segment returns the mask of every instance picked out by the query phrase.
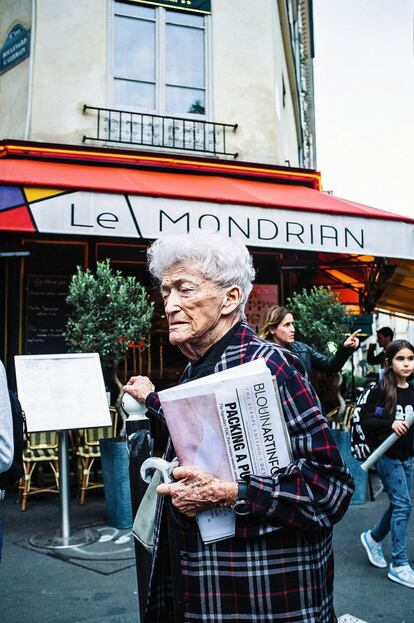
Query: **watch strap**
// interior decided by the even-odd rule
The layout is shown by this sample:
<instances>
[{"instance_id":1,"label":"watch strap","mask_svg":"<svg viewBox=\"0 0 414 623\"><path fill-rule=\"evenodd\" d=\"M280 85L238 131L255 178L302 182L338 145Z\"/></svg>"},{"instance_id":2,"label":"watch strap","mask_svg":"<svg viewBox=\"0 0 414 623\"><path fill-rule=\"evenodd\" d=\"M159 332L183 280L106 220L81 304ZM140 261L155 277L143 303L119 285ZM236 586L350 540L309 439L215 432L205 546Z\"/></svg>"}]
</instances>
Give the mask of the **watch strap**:
<instances>
[{"instance_id":1,"label":"watch strap","mask_svg":"<svg viewBox=\"0 0 414 623\"><path fill-rule=\"evenodd\" d=\"M248 485L246 481L242 480L237 480L238 486L238 492L237 501L245 501L247 497L248 487Z\"/></svg>"},{"instance_id":2,"label":"watch strap","mask_svg":"<svg viewBox=\"0 0 414 623\"><path fill-rule=\"evenodd\" d=\"M248 490L248 483L243 480L238 480L238 495L237 499L232 508L234 512L238 515L248 515L249 511L247 507L246 501Z\"/></svg>"}]
</instances>

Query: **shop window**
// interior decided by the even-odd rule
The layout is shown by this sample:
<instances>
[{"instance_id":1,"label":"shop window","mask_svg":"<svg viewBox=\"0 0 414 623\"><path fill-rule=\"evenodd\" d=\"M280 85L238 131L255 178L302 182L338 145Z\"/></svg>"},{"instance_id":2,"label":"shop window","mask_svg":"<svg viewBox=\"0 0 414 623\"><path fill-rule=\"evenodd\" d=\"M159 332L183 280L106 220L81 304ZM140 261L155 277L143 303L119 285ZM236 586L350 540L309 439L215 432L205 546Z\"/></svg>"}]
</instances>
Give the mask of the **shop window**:
<instances>
[{"instance_id":1,"label":"shop window","mask_svg":"<svg viewBox=\"0 0 414 623\"><path fill-rule=\"evenodd\" d=\"M68 352L64 336L69 308L66 302L70 280L78 265L83 266L87 265L88 246L86 242L62 240L42 240L24 239L22 243L23 248L31 254L23 259L22 268L20 272L19 305L18 351L27 354L39 354L62 353Z\"/></svg>"},{"instance_id":2,"label":"shop window","mask_svg":"<svg viewBox=\"0 0 414 623\"><path fill-rule=\"evenodd\" d=\"M205 115L207 95L206 86L206 23L208 17L190 12L170 10L162 7L152 7L115 1L114 6L113 65L113 102L116 107L136 108L148 112L177 115L190 114Z\"/></svg>"},{"instance_id":3,"label":"shop window","mask_svg":"<svg viewBox=\"0 0 414 623\"><path fill-rule=\"evenodd\" d=\"M271 253L257 250L253 250L253 261L256 272L256 276L255 283L262 284L274 284L276 285L280 283L281 257L281 254Z\"/></svg>"},{"instance_id":4,"label":"shop window","mask_svg":"<svg viewBox=\"0 0 414 623\"><path fill-rule=\"evenodd\" d=\"M152 287L150 276L147 269L147 261L146 254L147 246L143 244L133 244L123 243L123 244L107 242L97 242L95 249L95 260L101 262L109 259L113 270L120 270L124 276L134 276L144 287Z\"/></svg>"},{"instance_id":5,"label":"shop window","mask_svg":"<svg viewBox=\"0 0 414 623\"><path fill-rule=\"evenodd\" d=\"M95 249L95 261L104 261L109 257L111 266L115 270L120 270L124 276L135 276L140 283L146 287L154 306L154 313L152 318L150 334L145 349L131 348L125 361L120 371L125 382L131 376L138 374L144 374L149 376L159 389L176 385L186 365L187 361L180 351L169 343L168 334L168 325L165 315L163 302L159 292L159 288L150 275L147 268L147 244L136 244L109 242L97 242Z\"/></svg>"},{"instance_id":6,"label":"shop window","mask_svg":"<svg viewBox=\"0 0 414 623\"><path fill-rule=\"evenodd\" d=\"M245 311L248 322L256 332L259 332L264 321L269 308L280 303L281 292L280 291L280 277L281 255L257 250L253 250L253 261L256 272L255 282L253 288L246 305Z\"/></svg>"}]
</instances>

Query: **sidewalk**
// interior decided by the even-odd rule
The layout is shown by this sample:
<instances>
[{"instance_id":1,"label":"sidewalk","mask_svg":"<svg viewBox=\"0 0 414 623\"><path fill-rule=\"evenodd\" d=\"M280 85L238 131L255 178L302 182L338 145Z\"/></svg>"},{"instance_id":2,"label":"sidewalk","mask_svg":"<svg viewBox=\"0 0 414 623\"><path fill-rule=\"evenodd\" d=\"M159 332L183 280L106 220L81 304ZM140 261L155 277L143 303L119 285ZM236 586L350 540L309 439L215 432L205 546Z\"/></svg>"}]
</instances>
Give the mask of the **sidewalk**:
<instances>
[{"instance_id":1,"label":"sidewalk","mask_svg":"<svg viewBox=\"0 0 414 623\"><path fill-rule=\"evenodd\" d=\"M372 527L381 514L387 507L387 496L381 492L374 502L350 506L344 518L334 529L335 571L335 606L338 619L342 615L349 613L368 623L414 623L414 590L397 584L387 578L387 569L376 568L370 564L360 540L360 533ZM410 561L414 567L414 519L413 514L410 519L408 549ZM391 561L391 551L390 536L384 542L384 553L387 561Z\"/></svg>"},{"instance_id":2,"label":"sidewalk","mask_svg":"<svg viewBox=\"0 0 414 623\"><path fill-rule=\"evenodd\" d=\"M114 560L88 560L64 560L27 548L27 539L40 533L50 533L59 528L59 502L57 496L41 496L29 499L27 513L22 513L15 501L15 495L11 495L0 506L0 514L4 527L3 561L0 565L0 621L4 623L138 623L137 588L132 546L125 541ZM359 539L360 532L372 526L375 520L386 507L386 497L382 492L374 502L351 506L344 518L334 529L335 562L335 604L338 617L348 614L368 623L414 623L413 590L397 585L386 578L386 570L373 567L368 561ZM84 508L74 498L71 505L72 528L90 524L105 525L105 511L103 491L89 492ZM414 563L414 520L412 517L409 535L409 553ZM107 528L108 542L124 536L126 531L118 532ZM389 560L390 545L388 539L383 551Z\"/></svg>"},{"instance_id":3,"label":"sidewalk","mask_svg":"<svg viewBox=\"0 0 414 623\"><path fill-rule=\"evenodd\" d=\"M49 550L49 554L41 553L30 546L28 539L39 534L53 534L60 526L59 498L55 495L42 495L29 498L27 510L24 514L16 502L16 495L12 494L0 505L0 515L4 529L3 558L0 564L0 622L5 623L126 623L138 623L137 587L134 552L132 538L116 547L115 556L113 542L127 533L105 526L105 508L103 490L88 492L85 506L81 507L76 497L71 500L72 531L81 526L94 524L104 536L101 551L97 553L94 544L87 547L95 551L86 556L81 552L87 548L78 548L70 560L61 557L67 550Z\"/></svg>"}]
</instances>

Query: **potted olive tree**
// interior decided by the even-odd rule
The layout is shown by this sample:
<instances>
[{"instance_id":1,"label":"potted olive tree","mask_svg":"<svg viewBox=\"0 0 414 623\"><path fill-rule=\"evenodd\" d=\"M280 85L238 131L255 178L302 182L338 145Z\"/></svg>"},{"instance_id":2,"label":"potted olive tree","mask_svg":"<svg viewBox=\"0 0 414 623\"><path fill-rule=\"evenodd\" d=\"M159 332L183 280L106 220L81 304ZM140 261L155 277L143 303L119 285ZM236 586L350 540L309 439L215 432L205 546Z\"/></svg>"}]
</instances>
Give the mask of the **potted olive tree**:
<instances>
[{"instance_id":1,"label":"potted olive tree","mask_svg":"<svg viewBox=\"0 0 414 623\"><path fill-rule=\"evenodd\" d=\"M348 314L344 305L340 303L334 292L322 286L313 286L308 293L305 289L300 293L295 293L288 301L288 305L295 319L295 324L298 332L305 342L323 354L332 355L339 343L343 342L346 334L350 331L352 317ZM343 427L343 415L345 411L345 402L338 390L339 414L335 419L335 428L332 433L336 443L344 459L354 478L356 487L352 502L356 504L365 502L368 480L367 473L361 469L360 464L352 456L350 449L350 432ZM321 372L318 376L318 385L316 389L322 399L325 390L328 386L328 378Z\"/></svg>"},{"instance_id":2,"label":"potted olive tree","mask_svg":"<svg viewBox=\"0 0 414 623\"><path fill-rule=\"evenodd\" d=\"M344 305L339 302L335 293L328 288L313 286L308 293L305 289L300 293L295 293L288 301L288 305L294 316L298 337L317 351L328 356L332 355L337 349L337 345L343 342L346 334L349 330L351 318ZM336 428L341 428L343 414L345 410L345 402L336 383L332 381L325 373L317 372L313 380L316 389L326 412L335 406L339 406L338 415L335 419Z\"/></svg>"},{"instance_id":3,"label":"potted olive tree","mask_svg":"<svg viewBox=\"0 0 414 623\"><path fill-rule=\"evenodd\" d=\"M313 286L308 293L304 288L301 293L294 293L292 297L288 299L288 305L294 316L296 328L306 342L320 352L327 354L331 353L332 344L337 344L344 340L344 334L349 330L351 318L344 305L340 303L335 293L328 288L321 286Z\"/></svg>"},{"instance_id":4,"label":"potted olive tree","mask_svg":"<svg viewBox=\"0 0 414 623\"><path fill-rule=\"evenodd\" d=\"M133 276L124 277L121 272L112 270L109 260L97 263L95 274L89 269L78 267L70 282L67 303L72 308L67 321L65 335L69 352L99 352L106 382L111 382L116 389L114 403L122 426L117 437L113 439L101 439L100 446L108 522L118 528L128 528L132 524L128 468L128 458L125 435L125 417L121 406L122 384L118 375L119 364L127 357L129 344L144 344L150 327L153 310L153 306L146 290Z\"/></svg>"}]
</instances>

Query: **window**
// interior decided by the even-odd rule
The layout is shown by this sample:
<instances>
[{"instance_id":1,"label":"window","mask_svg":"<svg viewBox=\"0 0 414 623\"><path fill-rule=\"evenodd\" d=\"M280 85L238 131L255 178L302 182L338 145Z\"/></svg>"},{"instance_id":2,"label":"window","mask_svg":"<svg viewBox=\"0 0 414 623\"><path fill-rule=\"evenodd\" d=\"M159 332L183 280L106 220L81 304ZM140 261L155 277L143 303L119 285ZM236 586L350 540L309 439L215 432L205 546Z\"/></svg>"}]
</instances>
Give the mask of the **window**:
<instances>
[{"instance_id":1,"label":"window","mask_svg":"<svg viewBox=\"0 0 414 623\"><path fill-rule=\"evenodd\" d=\"M114 104L118 107L131 107L164 114L179 115L189 113L204 115L206 111L206 16L180 11L174 11L159 7L148 7L137 4L128 4L121 2L115 2L114 24L113 97Z\"/></svg>"}]
</instances>

